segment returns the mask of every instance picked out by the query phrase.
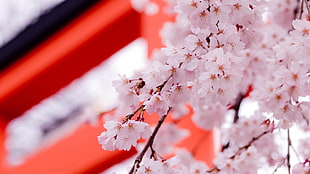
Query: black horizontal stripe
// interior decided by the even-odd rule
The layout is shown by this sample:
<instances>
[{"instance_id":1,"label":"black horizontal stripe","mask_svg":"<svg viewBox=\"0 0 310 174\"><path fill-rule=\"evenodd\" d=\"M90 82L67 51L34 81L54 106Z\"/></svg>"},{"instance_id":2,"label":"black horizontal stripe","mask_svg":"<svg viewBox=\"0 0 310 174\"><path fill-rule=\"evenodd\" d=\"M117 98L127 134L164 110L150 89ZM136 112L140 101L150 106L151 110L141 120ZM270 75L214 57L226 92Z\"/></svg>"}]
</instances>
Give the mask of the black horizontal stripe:
<instances>
[{"instance_id":1,"label":"black horizontal stripe","mask_svg":"<svg viewBox=\"0 0 310 174\"><path fill-rule=\"evenodd\" d=\"M83 12L88 9L100 0L65 0L65 1L57 5L53 8L47 11L38 18L35 22L30 24L26 27L15 37L0 48L0 72L13 63L18 60L25 54L46 39L63 27Z\"/></svg>"}]
</instances>

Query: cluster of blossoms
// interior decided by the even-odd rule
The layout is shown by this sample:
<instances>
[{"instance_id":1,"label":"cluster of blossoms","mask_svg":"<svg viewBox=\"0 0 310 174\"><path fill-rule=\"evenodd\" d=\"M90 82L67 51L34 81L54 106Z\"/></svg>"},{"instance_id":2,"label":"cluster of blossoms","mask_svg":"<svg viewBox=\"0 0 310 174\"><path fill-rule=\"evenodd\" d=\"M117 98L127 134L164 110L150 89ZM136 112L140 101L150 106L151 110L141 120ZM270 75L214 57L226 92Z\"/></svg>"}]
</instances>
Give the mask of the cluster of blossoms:
<instances>
[{"instance_id":1,"label":"cluster of blossoms","mask_svg":"<svg viewBox=\"0 0 310 174\"><path fill-rule=\"evenodd\" d=\"M114 151L115 149L124 150L130 150L132 145L134 148L137 144L137 140L141 138L148 138L150 135L151 131L148 124L144 122L138 121L134 121L130 120L124 123L120 123L115 121L107 121L104 125L104 127L108 130L106 131L101 133L101 134L98 138L99 143L102 144L102 148L107 150Z\"/></svg>"},{"instance_id":2,"label":"cluster of blossoms","mask_svg":"<svg viewBox=\"0 0 310 174\"><path fill-rule=\"evenodd\" d=\"M110 121L106 122L104 126L107 130L98 137L99 142L105 150L123 149L128 150L137 144L137 139L150 137L148 142L144 146L129 173L189 173L197 174L201 173L240 174L256 173L263 166L270 166L275 174L279 168L287 168L288 173L298 174L309 173L310 150L304 150L300 152L300 161L291 168L290 149L294 149L290 136L290 129L297 127L302 131L306 132L310 130L310 94L310 39L309 2L305 0L277 0L271 1L265 0L168 0L176 14L175 22L166 23L161 33L164 42L166 46L154 55L154 60L146 70L137 73L130 78L124 76L112 83L122 99L116 115L127 115L122 122ZM214 167L209 167L194 158L189 152L177 148L173 146L189 133L184 130L179 129L177 123L162 124L170 111L174 120L180 120L189 103L194 111L192 119L197 126L206 130L210 130L216 127L221 129L223 145L222 150L214 160ZM240 114L239 109L245 106L244 98L257 102L259 109L252 115L247 117ZM149 118L144 113L156 113L162 116L152 132L148 124L143 122ZM282 143L277 143L277 137L281 137L283 132L287 134L287 149L284 154L280 147ZM300 149L309 149L308 137L299 142ZM175 152L175 156L167 159L162 156ZM143 1L144 6L139 10L144 10L151 1ZM234 110L234 114L230 114L229 110ZM151 157L142 160L143 156ZM159 136L162 130L164 136ZM162 125L161 131L156 134ZM138 1L133 1L136 6ZM227 127L229 120L231 124Z\"/></svg>"}]
</instances>

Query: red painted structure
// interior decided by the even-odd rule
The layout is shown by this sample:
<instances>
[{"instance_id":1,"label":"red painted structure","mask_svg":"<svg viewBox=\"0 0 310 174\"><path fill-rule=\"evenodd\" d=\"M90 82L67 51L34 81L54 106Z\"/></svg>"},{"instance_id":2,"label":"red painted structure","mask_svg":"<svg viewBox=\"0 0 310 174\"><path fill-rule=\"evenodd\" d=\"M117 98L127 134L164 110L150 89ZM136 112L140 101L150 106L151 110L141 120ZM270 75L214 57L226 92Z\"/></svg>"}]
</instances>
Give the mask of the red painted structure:
<instances>
[{"instance_id":1,"label":"red painted structure","mask_svg":"<svg viewBox=\"0 0 310 174\"><path fill-rule=\"evenodd\" d=\"M109 152L103 151L97 141L97 137L103 129L100 122L97 126L83 125L72 135L63 139L52 146L42 150L32 156L22 165L15 167L8 167L5 161L5 151L4 147L5 135L5 127L10 120L19 116L28 109L42 100L52 95L61 88L80 76L109 57L120 49L139 37L144 37L150 42L150 48L160 47L160 41L157 33L163 22L166 18L161 14L157 16L150 17L139 14L132 9L128 0L106 0L99 3L81 15L65 27L28 53L21 59L8 68L0 74L0 160L1 164L0 169L0 174L73 174L88 173L86 174L98 173L134 154L136 151L125 152L121 151L113 152ZM195 144L199 142L201 143L197 151L198 158L210 161L213 157L213 137L212 133L208 133L193 127L189 118L179 123L185 127L191 127L194 129L192 138L183 141L181 145L193 149ZM204 138L203 142L201 139L202 135Z\"/></svg>"}]
</instances>

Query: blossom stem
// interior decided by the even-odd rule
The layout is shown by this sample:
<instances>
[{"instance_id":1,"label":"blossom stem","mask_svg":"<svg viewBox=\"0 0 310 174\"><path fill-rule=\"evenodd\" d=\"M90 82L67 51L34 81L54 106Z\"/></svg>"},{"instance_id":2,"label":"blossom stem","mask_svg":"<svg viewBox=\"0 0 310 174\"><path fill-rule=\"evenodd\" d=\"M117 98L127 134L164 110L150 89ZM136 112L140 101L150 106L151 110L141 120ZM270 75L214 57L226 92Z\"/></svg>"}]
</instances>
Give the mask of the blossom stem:
<instances>
[{"instance_id":1,"label":"blossom stem","mask_svg":"<svg viewBox=\"0 0 310 174\"><path fill-rule=\"evenodd\" d=\"M168 113L164 115L159 119L157 124L149 139L141 152L136 158L136 159L130 171L129 170L129 174L133 174L136 173L136 172L139 167L140 163L141 163L144 156L148 149L152 147L154 140L161 126L166 118L168 114L171 109L170 107L167 112Z\"/></svg>"}]
</instances>

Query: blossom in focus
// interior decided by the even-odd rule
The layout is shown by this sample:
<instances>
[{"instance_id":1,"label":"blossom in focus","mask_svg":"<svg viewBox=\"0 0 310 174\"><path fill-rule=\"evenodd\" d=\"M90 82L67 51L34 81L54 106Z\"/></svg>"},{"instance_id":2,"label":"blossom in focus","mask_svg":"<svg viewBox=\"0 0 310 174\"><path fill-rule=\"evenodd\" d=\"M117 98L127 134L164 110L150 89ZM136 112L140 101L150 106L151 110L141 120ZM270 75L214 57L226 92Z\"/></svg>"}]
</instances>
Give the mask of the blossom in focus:
<instances>
[{"instance_id":1,"label":"blossom in focus","mask_svg":"<svg viewBox=\"0 0 310 174\"><path fill-rule=\"evenodd\" d=\"M102 132L100 136L98 136L98 141L102 146L103 149L112 151L116 149L123 150L130 150L132 146L136 147L137 145L137 141L141 138L147 138L151 135L151 131L148 124L144 122L138 121L130 120L124 123L123 123L115 121L107 121L104 125L104 127L108 130L103 132Z\"/></svg>"}]
</instances>

